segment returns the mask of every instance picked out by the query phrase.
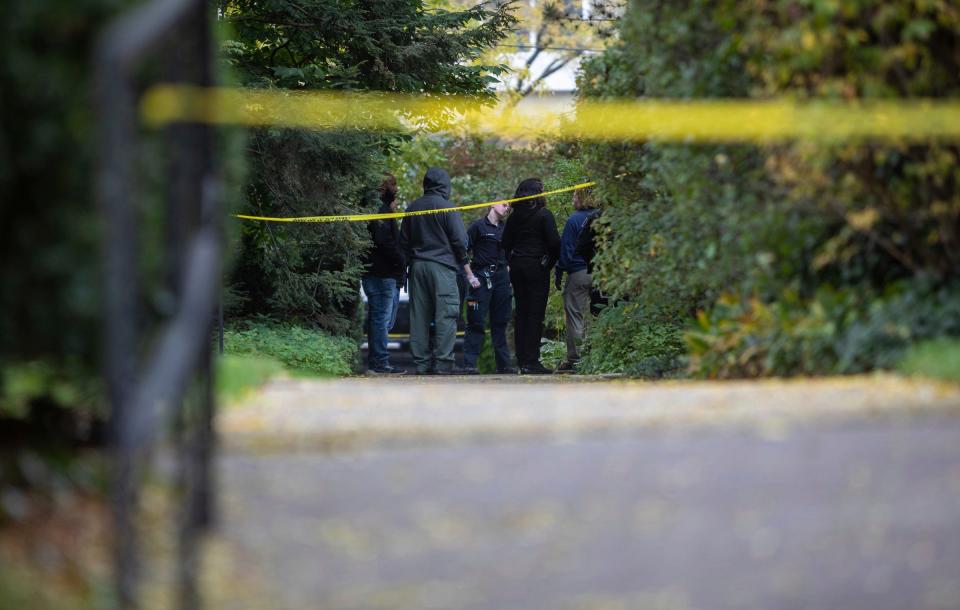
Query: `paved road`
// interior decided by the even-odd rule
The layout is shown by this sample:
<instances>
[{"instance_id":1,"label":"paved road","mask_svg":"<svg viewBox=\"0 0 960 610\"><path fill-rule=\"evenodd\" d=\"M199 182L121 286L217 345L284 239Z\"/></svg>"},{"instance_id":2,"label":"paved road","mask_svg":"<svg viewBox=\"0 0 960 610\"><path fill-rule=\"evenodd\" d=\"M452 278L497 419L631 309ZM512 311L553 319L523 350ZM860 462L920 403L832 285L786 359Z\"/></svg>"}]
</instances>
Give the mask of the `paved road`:
<instances>
[{"instance_id":1,"label":"paved road","mask_svg":"<svg viewBox=\"0 0 960 610\"><path fill-rule=\"evenodd\" d=\"M210 585L213 608L410 608L600 610L635 608L931 609L960 607L960 389L881 377L808 383L714 384L512 383L441 380L279 382L223 417L227 449L220 459L224 525L214 545L220 580Z\"/></svg>"}]
</instances>

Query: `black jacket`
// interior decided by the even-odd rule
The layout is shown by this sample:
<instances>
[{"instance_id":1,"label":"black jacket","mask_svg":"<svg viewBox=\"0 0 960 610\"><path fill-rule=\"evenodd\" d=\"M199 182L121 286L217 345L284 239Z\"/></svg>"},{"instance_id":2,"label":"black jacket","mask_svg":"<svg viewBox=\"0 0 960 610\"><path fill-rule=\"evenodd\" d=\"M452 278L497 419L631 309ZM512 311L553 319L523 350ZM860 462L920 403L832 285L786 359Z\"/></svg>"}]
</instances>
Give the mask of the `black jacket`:
<instances>
[{"instance_id":1,"label":"black jacket","mask_svg":"<svg viewBox=\"0 0 960 610\"><path fill-rule=\"evenodd\" d=\"M400 242L408 263L418 260L437 262L454 270L462 268L467 262L467 239L465 229L459 211L429 214L404 218L400 231ZM454 207L450 201L451 187L450 177L445 170L430 167L424 178L424 195L410 204L405 211L409 212Z\"/></svg>"},{"instance_id":2,"label":"black jacket","mask_svg":"<svg viewBox=\"0 0 960 610\"><path fill-rule=\"evenodd\" d=\"M487 267L495 265L506 266L506 257L501 244L504 227L502 222L496 225L490 222L486 215L472 222L467 230L468 248L472 255L471 264L475 272L481 267Z\"/></svg>"},{"instance_id":3,"label":"black jacket","mask_svg":"<svg viewBox=\"0 0 960 610\"><path fill-rule=\"evenodd\" d=\"M508 258L519 257L535 257L542 258L545 254L549 257L547 267L551 267L559 259L560 249L560 237L557 230L554 216L547 208L519 202L513 206L513 210L506 222L503 235L502 244Z\"/></svg>"},{"instance_id":4,"label":"black jacket","mask_svg":"<svg viewBox=\"0 0 960 610\"><path fill-rule=\"evenodd\" d=\"M365 275L384 278L393 278L402 279L405 269L405 257L400 246L398 225L395 219L369 221L367 227L374 245L366 257L366 270ZM390 212L390 205L392 201L382 201L379 212L384 213Z\"/></svg>"}]
</instances>

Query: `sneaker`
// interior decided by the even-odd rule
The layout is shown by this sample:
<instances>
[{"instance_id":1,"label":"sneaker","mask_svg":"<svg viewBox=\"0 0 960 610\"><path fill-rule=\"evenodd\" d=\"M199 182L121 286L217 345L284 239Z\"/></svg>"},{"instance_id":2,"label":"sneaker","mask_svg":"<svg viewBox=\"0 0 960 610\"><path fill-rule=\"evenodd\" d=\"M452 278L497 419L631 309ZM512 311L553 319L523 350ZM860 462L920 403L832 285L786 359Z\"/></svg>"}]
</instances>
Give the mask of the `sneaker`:
<instances>
[{"instance_id":1,"label":"sneaker","mask_svg":"<svg viewBox=\"0 0 960 610\"><path fill-rule=\"evenodd\" d=\"M506 375L513 375L517 374L517 369L510 367L503 367L496 370L497 374Z\"/></svg>"},{"instance_id":2,"label":"sneaker","mask_svg":"<svg viewBox=\"0 0 960 610\"><path fill-rule=\"evenodd\" d=\"M406 370L387 365L386 366L370 369L367 371L367 375L379 376L380 375L388 375L392 376L401 375L406 375Z\"/></svg>"},{"instance_id":3,"label":"sneaker","mask_svg":"<svg viewBox=\"0 0 960 610\"><path fill-rule=\"evenodd\" d=\"M467 375L479 375L479 370L475 367L464 367L460 370L460 374Z\"/></svg>"},{"instance_id":4,"label":"sneaker","mask_svg":"<svg viewBox=\"0 0 960 610\"><path fill-rule=\"evenodd\" d=\"M576 368L579 364L579 360L575 361L565 361L555 370L559 373L572 373L576 372Z\"/></svg>"},{"instance_id":5,"label":"sneaker","mask_svg":"<svg viewBox=\"0 0 960 610\"><path fill-rule=\"evenodd\" d=\"M548 375L553 374L552 370L545 367L539 363L523 366L520 367L520 374L525 375Z\"/></svg>"},{"instance_id":6,"label":"sneaker","mask_svg":"<svg viewBox=\"0 0 960 610\"><path fill-rule=\"evenodd\" d=\"M435 375L445 376L454 375L458 375L471 374L464 371L466 370L456 367L449 368L437 369L432 373ZM476 369L473 370L476 371Z\"/></svg>"}]
</instances>

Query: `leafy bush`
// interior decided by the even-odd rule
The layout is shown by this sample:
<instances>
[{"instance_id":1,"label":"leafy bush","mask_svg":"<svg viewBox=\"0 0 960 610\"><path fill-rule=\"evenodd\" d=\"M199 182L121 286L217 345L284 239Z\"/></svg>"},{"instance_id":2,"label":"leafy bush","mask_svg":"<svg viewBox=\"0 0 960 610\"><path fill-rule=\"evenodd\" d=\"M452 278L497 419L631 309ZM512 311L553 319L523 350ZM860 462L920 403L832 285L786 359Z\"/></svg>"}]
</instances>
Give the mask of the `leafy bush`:
<instances>
[{"instance_id":1,"label":"leafy bush","mask_svg":"<svg viewBox=\"0 0 960 610\"><path fill-rule=\"evenodd\" d=\"M555 340L544 338L541 340L540 353L540 359L542 364L547 368L554 369L562 363L566 357L566 345L564 340Z\"/></svg>"},{"instance_id":2,"label":"leafy bush","mask_svg":"<svg viewBox=\"0 0 960 610\"><path fill-rule=\"evenodd\" d=\"M691 373L701 377L743 377L775 375L858 373L878 368L889 369L895 367L905 350L913 343L934 337L960 336L960 289L934 289L922 282L893 286L887 295L876 295L852 289L839 290L823 286L812 299L801 299L794 293L786 293L773 302L766 303L756 298L747 299L725 296L709 311L700 313L693 328L684 335L691 352Z\"/></svg>"},{"instance_id":3,"label":"leafy bush","mask_svg":"<svg viewBox=\"0 0 960 610\"><path fill-rule=\"evenodd\" d=\"M853 308L849 294L823 290L809 303L802 302L793 293L771 303L754 298L744 300L731 296L721 297L711 311L698 314L695 327L684 335L690 350L690 369L696 376L712 378L826 373L836 366L838 359L837 346L844 320Z\"/></svg>"},{"instance_id":4,"label":"leafy bush","mask_svg":"<svg viewBox=\"0 0 960 610\"><path fill-rule=\"evenodd\" d=\"M620 303L603 309L590 325L584 343L584 350L579 371L590 374L611 373L623 373L635 376L657 378L678 374L686 362L681 325L661 311L635 303Z\"/></svg>"},{"instance_id":5,"label":"leafy bush","mask_svg":"<svg viewBox=\"0 0 960 610\"><path fill-rule=\"evenodd\" d=\"M348 337L332 336L324 332L295 325L287 326L262 322L246 322L225 331L225 353L241 355L262 355L276 360L284 364L287 368L323 375L347 375L351 373L353 363L357 357L358 349L356 342Z\"/></svg>"}]
</instances>

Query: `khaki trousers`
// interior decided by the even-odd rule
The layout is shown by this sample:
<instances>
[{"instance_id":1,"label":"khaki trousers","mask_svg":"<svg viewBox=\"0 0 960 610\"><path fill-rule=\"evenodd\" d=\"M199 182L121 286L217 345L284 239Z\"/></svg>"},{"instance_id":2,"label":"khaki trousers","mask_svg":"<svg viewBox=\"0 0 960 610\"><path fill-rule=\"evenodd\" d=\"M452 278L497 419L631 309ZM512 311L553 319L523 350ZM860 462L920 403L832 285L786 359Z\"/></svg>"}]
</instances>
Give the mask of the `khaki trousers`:
<instances>
[{"instance_id":1,"label":"khaki trousers","mask_svg":"<svg viewBox=\"0 0 960 610\"><path fill-rule=\"evenodd\" d=\"M592 283L591 275L585 270L567 274L567 280L564 287L563 296L566 329L565 336L567 352L567 362L573 363L579 361L580 357L579 348L584 336L590 309L590 295Z\"/></svg>"}]
</instances>

